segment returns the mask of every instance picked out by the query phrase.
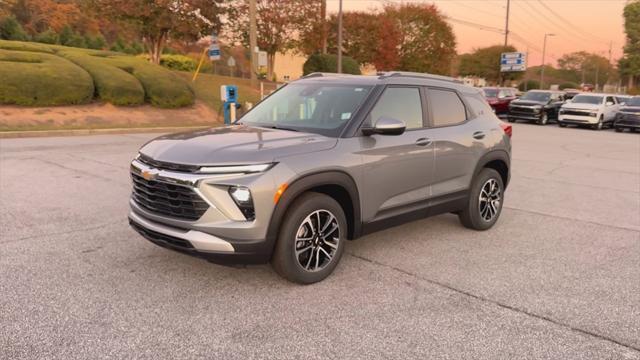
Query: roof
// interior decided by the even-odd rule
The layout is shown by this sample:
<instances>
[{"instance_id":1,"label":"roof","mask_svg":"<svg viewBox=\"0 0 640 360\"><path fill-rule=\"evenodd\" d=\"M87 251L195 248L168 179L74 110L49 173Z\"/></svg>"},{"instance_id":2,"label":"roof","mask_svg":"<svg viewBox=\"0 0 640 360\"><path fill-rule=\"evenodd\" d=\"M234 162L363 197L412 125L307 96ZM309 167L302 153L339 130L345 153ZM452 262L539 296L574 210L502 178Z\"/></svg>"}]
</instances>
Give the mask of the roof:
<instances>
[{"instance_id":1,"label":"roof","mask_svg":"<svg viewBox=\"0 0 640 360\"><path fill-rule=\"evenodd\" d=\"M324 73L318 72L309 74L294 82L306 82L349 83L366 85L391 84L424 85L453 87L458 89L471 87L464 85L463 82L454 78L445 76L424 73L404 72L394 71L396 72L380 72L375 75L357 75L330 73Z\"/></svg>"}]
</instances>

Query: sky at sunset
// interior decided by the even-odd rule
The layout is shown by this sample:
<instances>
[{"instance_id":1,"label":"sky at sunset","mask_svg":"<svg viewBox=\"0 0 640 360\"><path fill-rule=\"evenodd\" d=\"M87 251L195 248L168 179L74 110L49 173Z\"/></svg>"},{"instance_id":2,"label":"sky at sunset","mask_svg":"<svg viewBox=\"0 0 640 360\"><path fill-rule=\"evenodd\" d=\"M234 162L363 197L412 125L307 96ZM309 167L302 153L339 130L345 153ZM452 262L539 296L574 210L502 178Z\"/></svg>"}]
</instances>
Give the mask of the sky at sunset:
<instances>
[{"instance_id":1,"label":"sky at sunset","mask_svg":"<svg viewBox=\"0 0 640 360\"><path fill-rule=\"evenodd\" d=\"M626 0L511 0L510 11L510 31L509 44L514 46L520 51L529 50L529 65L533 66L541 64L544 33L554 33L554 37L548 37L546 63L555 64L556 59L567 53L583 50L598 53L609 58L609 46L612 41L612 61L621 57L625 39L622 13ZM343 0L343 11L356 10L378 10L386 3L433 3L447 16L453 19L449 22L453 27L457 40L457 53L469 52L476 48L504 43L504 35L497 32L498 28L504 31L507 0L443 0L423 1L375 0ZM338 12L338 0L328 0L328 12ZM475 25L462 24L471 22ZM478 24L486 28L481 29Z\"/></svg>"}]
</instances>

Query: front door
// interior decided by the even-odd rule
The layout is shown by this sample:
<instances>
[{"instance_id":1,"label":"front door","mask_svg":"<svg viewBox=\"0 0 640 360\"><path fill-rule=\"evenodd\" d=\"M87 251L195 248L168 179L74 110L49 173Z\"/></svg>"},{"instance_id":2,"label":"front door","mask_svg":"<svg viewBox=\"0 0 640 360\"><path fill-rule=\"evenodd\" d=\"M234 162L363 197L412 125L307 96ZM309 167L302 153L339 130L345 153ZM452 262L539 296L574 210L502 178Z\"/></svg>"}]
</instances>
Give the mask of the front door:
<instances>
[{"instance_id":1,"label":"front door","mask_svg":"<svg viewBox=\"0 0 640 360\"><path fill-rule=\"evenodd\" d=\"M412 210L421 209L426 203L431 194L430 186L433 174L434 160L434 146L426 124L423 90L418 87L389 86L384 91L365 121L365 126L371 126L382 117L392 118L403 121L406 125L406 131L400 135L379 135L363 136L359 137L363 167L363 178L364 188L361 194L363 207L363 221L378 220Z\"/></svg>"}]
</instances>

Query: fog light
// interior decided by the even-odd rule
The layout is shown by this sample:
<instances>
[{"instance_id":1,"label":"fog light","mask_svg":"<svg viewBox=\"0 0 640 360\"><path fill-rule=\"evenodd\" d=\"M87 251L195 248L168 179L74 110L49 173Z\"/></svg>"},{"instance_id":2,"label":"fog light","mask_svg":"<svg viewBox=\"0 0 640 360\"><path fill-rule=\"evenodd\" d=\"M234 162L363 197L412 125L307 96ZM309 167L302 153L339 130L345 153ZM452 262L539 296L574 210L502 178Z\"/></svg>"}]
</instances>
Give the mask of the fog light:
<instances>
[{"instance_id":1,"label":"fog light","mask_svg":"<svg viewBox=\"0 0 640 360\"><path fill-rule=\"evenodd\" d=\"M245 187L241 186L233 186L228 189L230 195L240 210L247 220L255 220L255 212L251 193L249 189Z\"/></svg>"}]
</instances>

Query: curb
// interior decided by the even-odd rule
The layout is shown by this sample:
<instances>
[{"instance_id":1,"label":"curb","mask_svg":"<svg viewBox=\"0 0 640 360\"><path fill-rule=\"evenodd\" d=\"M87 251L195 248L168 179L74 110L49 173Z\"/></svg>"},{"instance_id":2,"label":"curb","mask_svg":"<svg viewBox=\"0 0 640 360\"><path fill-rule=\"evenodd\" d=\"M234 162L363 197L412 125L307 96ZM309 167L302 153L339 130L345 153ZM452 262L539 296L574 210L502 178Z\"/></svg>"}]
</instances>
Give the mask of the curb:
<instances>
[{"instance_id":1,"label":"curb","mask_svg":"<svg viewBox=\"0 0 640 360\"><path fill-rule=\"evenodd\" d=\"M208 128L211 126L189 126L187 127L160 127L138 128L123 128L101 129L84 129L62 130L48 130L26 131L8 131L4 132L0 131L0 139L36 137L74 136L101 135L140 133L169 132L175 132Z\"/></svg>"}]
</instances>

